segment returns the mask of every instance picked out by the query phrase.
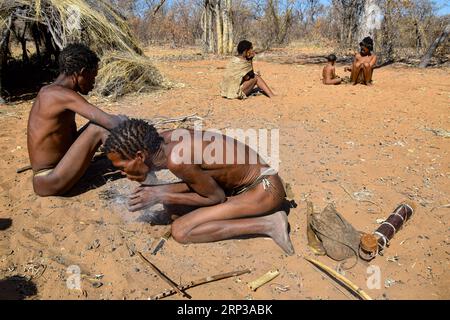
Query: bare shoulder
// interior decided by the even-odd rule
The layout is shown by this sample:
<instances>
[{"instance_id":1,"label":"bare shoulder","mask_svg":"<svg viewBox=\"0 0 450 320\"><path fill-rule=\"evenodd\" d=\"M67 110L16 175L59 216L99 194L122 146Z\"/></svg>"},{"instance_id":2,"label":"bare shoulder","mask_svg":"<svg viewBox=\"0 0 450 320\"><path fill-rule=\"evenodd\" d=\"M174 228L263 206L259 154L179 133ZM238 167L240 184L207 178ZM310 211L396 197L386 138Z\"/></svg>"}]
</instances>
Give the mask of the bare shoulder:
<instances>
[{"instance_id":1,"label":"bare shoulder","mask_svg":"<svg viewBox=\"0 0 450 320\"><path fill-rule=\"evenodd\" d=\"M185 164L181 163L175 159L173 159L172 155L168 157L167 162L167 169L171 170L170 171L178 176L179 173L182 172L185 167Z\"/></svg>"},{"instance_id":2,"label":"bare shoulder","mask_svg":"<svg viewBox=\"0 0 450 320\"><path fill-rule=\"evenodd\" d=\"M36 105L38 103L41 110L48 109L47 107L51 107L50 109L54 110L53 106L58 104L58 96L55 92L55 86L52 84L44 86L39 90L39 91L34 104Z\"/></svg>"},{"instance_id":3,"label":"bare shoulder","mask_svg":"<svg viewBox=\"0 0 450 320\"><path fill-rule=\"evenodd\" d=\"M60 104L62 104L67 101L72 101L76 99L83 99L79 94L74 91L55 84L51 84L41 88L38 94L39 99L44 99L52 101L57 102Z\"/></svg>"},{"instance_id":4,"label":"bare shoulder","mask_svg":"<svg viewBox=\"0 0 450 320\"><path fill-rule=\"evenodd\" d=\"M169 157L167 163L167 169L168 169L176 176L186 182L187 181L191 181L193 177L196 177L198 172L198 168L199 166L192 164L188 164L177 161L171 157Z\"/></svg>"},{"instance_id":5,"label":"bare shoulder","mask_svg":"<svg viewBox=\"0 0 450 320\"><path fill-rule=\"evenodd\" d=\"M39 104L39 109L41 114L45 114L49 116L54 116L62 112L66 112L67 106L79 101L84 98L74 91L54 84L50 84L41 88L35 101Z\"/></svg>"}]
</instances>

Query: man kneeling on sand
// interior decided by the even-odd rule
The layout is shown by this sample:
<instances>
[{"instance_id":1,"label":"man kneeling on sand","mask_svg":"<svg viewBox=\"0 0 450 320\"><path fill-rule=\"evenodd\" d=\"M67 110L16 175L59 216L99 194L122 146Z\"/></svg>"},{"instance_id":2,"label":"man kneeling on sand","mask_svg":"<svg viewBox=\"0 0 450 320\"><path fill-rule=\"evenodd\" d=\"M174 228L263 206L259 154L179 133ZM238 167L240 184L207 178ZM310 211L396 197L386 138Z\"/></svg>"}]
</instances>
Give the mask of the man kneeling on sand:
<instances>
[{"instance_id":1,"label":"man kneeling on sand","mask_svg":"<svg viewBox=\"0 0 450 320\"><path fill-rule=\"evenodd\" d=\"M174 184L154 186L140 185L129 198L129 210L136 211L161 203L172 208L192 207L191 211L174 220L172 224L172 237L180 243L201 243L217 241L248 235L263 235L271 237L287 254L293 254L294 250L288 235L288 221L286 212L281 210L286 196L282 180L252 149L236 140L217 133L179 129L158 133L155 128L142 120L130 119L112 130L104 145L105 151L114 166L120 169L131 181L145 182L148 172L164 169L168 169L183 182ZM214 134L214 139L206 138L207 134ZM212 144L219 146L211 153ZM214 159L207 155L214 153Z\"/></svg>"},{"instance_id":2,"label":"man kneeling on sand","mask_svg":"<svg viewBox=\"0 0 450 320\"><path fill-rule=\"evenodd\" d=\"M43 87L39 92L29 114L27 133L27 140L29 156L34 175L32 180L35 193L41 196L61 195L69 191L85 172L98 148L106 138L108 131L118 125L127 118L123 116L117 116L106 113L87 102L80 94L87 94L93 89L97 73L99 60L96 54L84 45L78 44L70 44L59 54L59 64L60 74L52 84ZM90 121L87 125L77 131L75 119L76 113Z\"/></svg>"},{"instance_id":3,"label":"man kneeling on sand","mask_svg":"<svg viewBox=\"0 0 450 320\"><path fill-rule=\"evenodd\" d=\"M337 59L335 55L334 54L330 54L327 58L328 63L327 64L323 69L322 78L323 84L328 85L338 85L343 81L340 77L336 75L335 68L335 63Z\"/></svg>"},{"instance_id":4,"label":"man kneeling on sand","mask_svg":"<svg viewBox=\"0 0 450 320\"><path fill-rule=\"evenodd\" d=\"M244 40L239 43L237 48L238 56L233 57L227 66L221 86L221 95L226 98L233 99L244 99L253 93L255 89L259 90L270 98L274 96L274 94L260 75L256 74L253 69L253 65L252 61L256 54L253 48L252 43L246 40Z\"/></svg>"},{"instance_id":5,"label":"man kneeling on sand","mask_svg":"<svg viewBox=\"0 0 450 320\"><path fill-rule=\"evenodd\" d=\"M354 60L351 68L346 66L345 71L351 71L351 81L354 85L358 84L371 85L372 81L373 70L377 61L377 56L372 53L373 49L373 41L371 37L365 37L360 43L360 52L355 54Z\"/></svg>"}]
</instances>

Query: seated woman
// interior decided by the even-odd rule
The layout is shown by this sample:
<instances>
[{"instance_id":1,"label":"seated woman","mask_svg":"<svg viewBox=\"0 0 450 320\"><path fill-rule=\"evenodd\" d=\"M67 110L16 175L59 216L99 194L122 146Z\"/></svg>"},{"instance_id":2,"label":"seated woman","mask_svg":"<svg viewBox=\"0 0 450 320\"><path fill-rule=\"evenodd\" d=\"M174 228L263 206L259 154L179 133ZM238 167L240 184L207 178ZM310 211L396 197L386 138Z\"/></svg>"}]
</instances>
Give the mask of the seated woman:
<instances>
[{"instance_id":1,"label":"seated woman","mask_svg":"<svg viewBox=\"0 0 450 320\"><path fill-rule=\"evenodd\" d=\"M371 85L372 81L373 70L376 64L377 60L377 56L372 53L373 49L373 40L369 37L365 37L360 44L360 52L355 55L352 67L345 68L345 71L351 71L351 81L354 85L358 84Z\"/></svg>"},{"instance_id":2,"label":"seated woman","mask_svg":"<svg viewBox=\"0 0 450 320\"><path fill-rule=\"evenodd\" d=\"M252 93L255 88L257 88L270 98L274 96L274 94L260 75L256 74L253 69L252 61L256 54L253 48L252 43L246 40L244 40L239 43L237 48L238 56L233 57L227 66L221 86L221 95L226 98L233 99L244 99Z\"/></svg>"}]
</instances>

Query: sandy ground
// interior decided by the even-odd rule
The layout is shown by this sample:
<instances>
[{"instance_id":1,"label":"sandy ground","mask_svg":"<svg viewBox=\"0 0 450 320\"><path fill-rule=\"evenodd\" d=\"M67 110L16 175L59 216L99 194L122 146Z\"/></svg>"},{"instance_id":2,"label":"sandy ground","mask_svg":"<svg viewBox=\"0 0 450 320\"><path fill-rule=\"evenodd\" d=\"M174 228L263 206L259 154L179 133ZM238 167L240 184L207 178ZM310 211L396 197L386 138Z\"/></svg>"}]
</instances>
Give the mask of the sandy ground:
<instances>
[{"instance_id":1,"label":"sandy ground","mask_svg":"<svg viewBox=\"0 0 450 320\"><path fill-rule=\"evenodd\" d=\"M209 244L180 245L171 239L152 261L172 279L181 283L219 273L249 268L252 273L194 288L188 291L194 299L349 299L346 295L305 261L303 257L315 257L306 244L306 199L312 200L318 212L332 201L340 213L359 230L371 233L377 226L376 219L385 218L405 198L417 202L417 211L407 226L398 233L387 250L369 264L380 269L380 289L368 289L368 264L362 262L344 274L376 299L450 299L449 246L449 139L435 134L430 129L449 129L450 78L448 69L421 70L400 65L392 65L375 71L373 86L324 86L320 84L321 65L282 64L258 60L256 67L278 95L274 100L259 96L243 101L224 100L217 93L226 60L168 61L161 59L156 64L167 77L178 84L173 90L126 97L113 103L92 99L105 110L136 117L179 116L195 113L205 117L205 128L280 129L280 175L291 185L298 207L290 212L291 237L297 254L288 257L269 239L230 240ZM135 185L123 179L96 184L96 188L75 196L40 198L33 194L30 171L17 175L16 169L28 164L26 141L26 125L31 102L0 107L0 218L9 220L1 220L0 230L0 298L53 299L145 299L169 287L131 251L141 251L146 257L169 226L151 226L139 213L131 214L117 205L117 201L104 201L101 196L107 191L124 187L130 189ZM275 280L252 293L246 284L272 269L278 269L281 273ZM65 282L73 274L66 269L72 265L79 266L82 273L81 290L69 290ZM349 194L364 191L370 202L354 200ZM334 269L338 264L326 257L316 258ZM343 74L343 66L338 66L338 73Z\"/></svg>"}]
</instances>

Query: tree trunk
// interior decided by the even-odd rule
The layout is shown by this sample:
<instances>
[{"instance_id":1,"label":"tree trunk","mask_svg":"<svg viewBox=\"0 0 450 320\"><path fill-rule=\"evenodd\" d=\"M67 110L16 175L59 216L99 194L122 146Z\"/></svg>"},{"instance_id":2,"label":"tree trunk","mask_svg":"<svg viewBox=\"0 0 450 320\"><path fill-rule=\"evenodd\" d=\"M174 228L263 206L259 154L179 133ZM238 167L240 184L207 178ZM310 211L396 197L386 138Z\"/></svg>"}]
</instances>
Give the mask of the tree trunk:
<instances>
[{"instance_id":1,"label":"tree trunk","mask_svg":"<svg viewBox=\"0 0 450 320\"><path fill-rule=\"evenodd\" d=\"M233 36L234 38L233 29L232 8L232 0L227 0L227 4L228 24L228 53L232 55L234 47Z\"/></svg>"},{"instance_id":2,"label":"tree trunk","mask_svg":"<svg viewBox=\"0 0 450 320\"><path fill-rule=\"evenodd\" d=\"M207 52L208 50L208 29L207 22L206 22L208 18L208 10L205 9L207 8L204 8L202 14L201 21L200 19L200 24L202 28L202 44L203 52Z\"/></svg>"},{"instance_id":3,"label":"tree trunk","mask_svg":"<svg viewBox=\"0 0 450 320\"><path fill-rule=\"evenodd\" d=\"M271 21L273 25L274 36L277 38L271 40L275 40L276 43L279 43L280 27L278 12L277 8L275 8L275 5L273 0L268 0L267 9L269 17L271 17ZM268 47L270 44L265 45Z\"/></svg>"},{"instance_id":4,"label":"tree trunk","mask_svg":"<svg viewBox=\"0 0 450 320\"><path fill-rule=\"evenodd\" d=\"M416 54L420 54L419 53L422 47L422 43L421 36L418 23L417 20L414 24L415 29L416 49Z\"/></svg>"},{"instance_id":5,"label":"tree trunk","mask_svg":"<svg viewBox=\"0 0 450 320\"><path fill-rule=\"evenodd\" d=\"M434 53L438 46L446 40L450 33L450 24L447 24L443 31L438 38L435 39L435 40L429 48L426 53L421 60L420 64L419 65L420 68L426 68L428 65Z\"/></svg>"},{"instance_id":6,"label":"tree trunk","mask_svg":"<svg viewBox=\"0 0 450 320\"><path fill-rule=\"evenodd\" d=\"M228 47L229 27L229 23L227 5L228 0L225 0L225 4L223 9L222 7L222 21L223 25L222 34L222 48L223 54L228 54Z\"/></svg>"},{"instance_id":7,"label":"tree trunk","mask_svg":"<svg viewBox=\"0 0 450 320\"><path fill-rule=\"evenodd\" d=\"M209 41L209 52L214 52L214 46L215 48L214 42L213 23L213 9L211 5L210 5L208 9L209 10L208 21L208 25L209 35L208 33Z\"/></svg>"},{"instance_id":8,"label":"tree trunk","mask_svg":"<svg viewBox=\"0 0 450 320\"><path fill-rule=\"evenodd\" d=\"M366 4L366 0L333 0L333 6L339 9L340 15L341 26L340 27L341 32L340 37L341 45L345 47L353 46L359 35L360 24L361 18L363 15Z\"/></svg>"},{"instance_id":9,"label":"tree trunk","mask_svg":"<svg viewBox=\"0 0 450 320\"><path fill-rule=\"evenodd\" d=\"M223 39L222 18L221 11L220 0L216 0L215 7L216 30L216 41L217 47L216 53L219 54L223 54Z\"/></svg>"},{"instance_id":10,"label":"tree trunk","mask_svg":"<svg viewBox=\"0 0 450 320\"><path fill-rule=\"evenodd\" d=\"M287 36L292 24L292 11L289 7L286 11L284 18L283 24L280 31L279 39L279 43L281 44L285 43Z\"/></svg>"},{"instance_id":11,"label":"tree trunk","mask_svg":"<svg viewBox=\"0 0 450 320\"><path fill-rule=\"evenodd\" d=\"M394 38L395 40L393 21L393 6L391 1L387 1L384 11L384 18L382 24L382 57L383 55L382 61L383 63L395 60L394 59Z\"/></svg>"},{"instance_id":12,"label":"tree trunk","mask_svg":"<svg viewBox=\"0 0 450 320\"><path fill-rule=\"evenodd\" d=\"M203 0L204 7L201 20L202 32L203 32L202 37L203 47L205 52L213 52L217 54L230 54L233 50L233 26L231 13L232 5L232 0Z\"/></svg>"}]
</instances>

